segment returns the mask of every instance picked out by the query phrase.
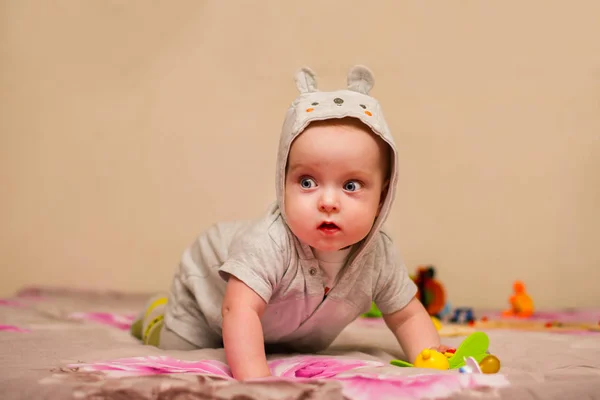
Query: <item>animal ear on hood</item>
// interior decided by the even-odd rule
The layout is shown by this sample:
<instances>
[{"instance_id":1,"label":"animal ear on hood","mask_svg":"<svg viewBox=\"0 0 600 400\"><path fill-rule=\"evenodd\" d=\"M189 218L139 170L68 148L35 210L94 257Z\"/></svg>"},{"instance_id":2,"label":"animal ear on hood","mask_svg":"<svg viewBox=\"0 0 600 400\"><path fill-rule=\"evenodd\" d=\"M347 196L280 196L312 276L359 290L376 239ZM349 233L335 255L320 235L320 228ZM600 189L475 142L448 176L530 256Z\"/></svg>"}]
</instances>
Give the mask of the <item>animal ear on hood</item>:
<instances>
[{"instance_id":1,"label":"animal ear on hood","mask_svg":"<svg viewBox=\"0 0 600 400\"><path fill-rule=\"evenodd\" d=\"M360 65L356 65L349 71L347 81L349 90L357 92L368 95L370 91L374 85L374 77L371 71L367 67Z\"/></svg>"},{"instance_id":2,"label":"animal ear on hood","mask_svg":"<svg viewBox=\"0 0 600 400\"><path fill-rule=\"evenodd\" d=\"M317 86L316 75L311 69L307 67L303 67L296 73L295 77L296 85L300 93L305 93L316 92L318 91Z\"/></svg>"}]
</instances>

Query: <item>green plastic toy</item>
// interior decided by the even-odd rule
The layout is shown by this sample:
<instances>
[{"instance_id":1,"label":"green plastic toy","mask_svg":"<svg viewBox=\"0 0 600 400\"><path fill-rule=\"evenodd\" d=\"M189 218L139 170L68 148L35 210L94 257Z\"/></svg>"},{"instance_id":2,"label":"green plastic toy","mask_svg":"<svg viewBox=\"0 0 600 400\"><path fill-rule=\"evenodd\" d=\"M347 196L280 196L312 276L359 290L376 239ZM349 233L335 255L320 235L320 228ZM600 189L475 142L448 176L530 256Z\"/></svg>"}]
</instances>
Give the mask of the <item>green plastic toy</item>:
<instances>
[{"instance_id":1,"label":"green plastic toy","mask_svg":"<svg viewBox=\"0 0 600 400\"><path fill-rule=\"evenodd\" d=\"M483 332L475 332L467 337L459 346L453 356L448 359L449 363L449 369L456 369L465 365L465 358L472 357L479 363L488 355L489 339L487 335ZM400 367L414 367L414 365L402 360L391 360L390 364Z\"/></svg>"},{"instance_id":2,"label":"green plastic toy","mask_svg":"<svg viewBox=\"0 0 600 400\"><path fill-rule=\"evenodd\" d=\"M382 317L382 313L381 312L378 308L374 302L372 302L372 305L370 310L362 315L362 317L367 318L380 318Z\"/></svg>"}]
</instances>

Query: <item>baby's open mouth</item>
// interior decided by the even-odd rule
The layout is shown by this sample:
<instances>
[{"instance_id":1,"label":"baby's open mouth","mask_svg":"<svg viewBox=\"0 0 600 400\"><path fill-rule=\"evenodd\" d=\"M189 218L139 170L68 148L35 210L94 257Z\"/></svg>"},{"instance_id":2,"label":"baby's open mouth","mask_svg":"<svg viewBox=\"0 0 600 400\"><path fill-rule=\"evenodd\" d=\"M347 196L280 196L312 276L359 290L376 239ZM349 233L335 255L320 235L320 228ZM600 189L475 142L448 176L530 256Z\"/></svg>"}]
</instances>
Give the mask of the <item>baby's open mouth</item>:
<instances>
[{"instance_id":1,"label":"baby's open mouth","mask_svg":"<svg viewBox=\"0 0 600 400\"><path fill-rule=\"evenodd\" d=\"M340 230L340 229L335 223L331 222L323 222L319 225L318 229L324 231L333 231Z\"/></svg>"}]
</instances>

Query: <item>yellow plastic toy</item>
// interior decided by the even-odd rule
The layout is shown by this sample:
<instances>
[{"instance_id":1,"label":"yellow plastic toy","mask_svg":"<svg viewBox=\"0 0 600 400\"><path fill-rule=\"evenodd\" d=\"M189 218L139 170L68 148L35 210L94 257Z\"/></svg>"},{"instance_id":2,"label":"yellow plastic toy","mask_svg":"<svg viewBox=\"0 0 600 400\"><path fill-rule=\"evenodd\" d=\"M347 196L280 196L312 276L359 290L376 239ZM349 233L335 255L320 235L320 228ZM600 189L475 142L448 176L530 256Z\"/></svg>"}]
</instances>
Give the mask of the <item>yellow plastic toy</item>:
<instances>
[{"instance_id":1,"label":"yellow plastic toy","mask_svg":"<svg viewBox=\"0 0 600 400\"><path fill-rule=\"evenodd\" d=\"M490 355L486 356L479 364L481 371L485 374L493 374L497 373L500 369L500 361L496 356L490 354Z\"/></svg>"},{"instance_id":2,"label":"yellow plastic toy","mask_svg":"<svg viewBox=\"0 0 600 400\"><path fill-rule=\"evenodd\" d=\"M511 309L503 311L503 316L510 317L516 317L527 318L533 315L534 308L533 301L530 296L526 292L524 283L520 281L515 281L513 285L514 294L508 299L511 305Z\"/></svg>"},{"instance_id":3,"label":"yellow plastic toy","mask_svg":"<svg viewBox=\"0 0 600 400\"><path fill-rule=\"evenodd\" d=\"M431 349L424 349L417 357L413 365L418 368L428 368L442 370L448 370L450 367L449 362L447 356L435 350Z\"/></svg>"},{"instance_id":4,"label":"yellow plastic toy","mask_svg":"<svg viewBox=\"0 0 600 400\"><path fill-rule=\"evenodd\" d=\"M433 323L437 331L440 331L442 327L442 325L439 319L433 316L431 316L432 323Z\"/></svg>"}]
</instances>

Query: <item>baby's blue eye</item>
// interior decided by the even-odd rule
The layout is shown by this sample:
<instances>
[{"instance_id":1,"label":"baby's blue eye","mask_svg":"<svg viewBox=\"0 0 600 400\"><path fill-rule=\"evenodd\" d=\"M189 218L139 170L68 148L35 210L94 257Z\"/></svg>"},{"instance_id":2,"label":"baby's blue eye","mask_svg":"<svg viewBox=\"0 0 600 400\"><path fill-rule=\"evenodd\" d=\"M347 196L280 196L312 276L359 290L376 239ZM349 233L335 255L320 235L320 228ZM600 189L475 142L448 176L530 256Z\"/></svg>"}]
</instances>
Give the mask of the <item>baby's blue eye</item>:
<instances>
[{"instance_id":1,"label":"baby's blue eye","mask_svg":"<svg viewBox=\"0 0 600 400\"><path fill-rule=\"evenodd\" d=\"M314 187L316 185L315 181L311 178L308 178L304 177L306 178L301 178L300 183L301 187L305 189L309 189Z\"/></svg>"},{"instance_id":2,"label":"baby's blue eye","mask_svg":"<svg viewBox=\"0 0 600 400\"><path fill-rule=\"evenodd\" d=\"M345 183L343 188L347 191L352 192L359 190L361 188L361 184L359 182L355 181L349 181Z\"/></svg>"}]
</instances>

